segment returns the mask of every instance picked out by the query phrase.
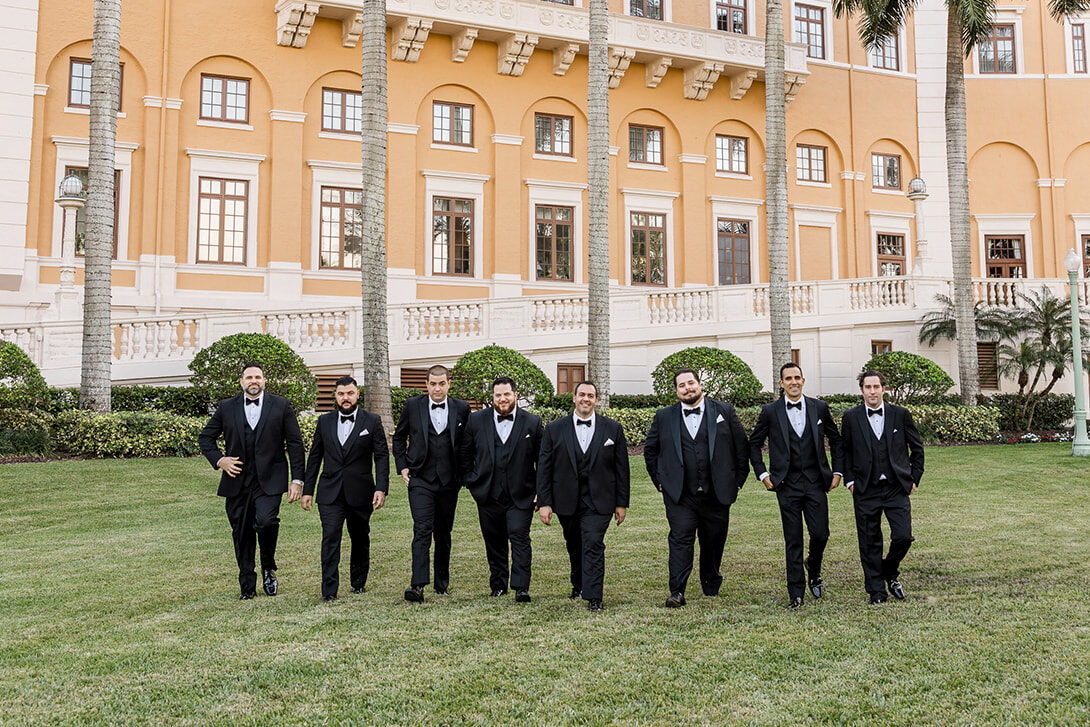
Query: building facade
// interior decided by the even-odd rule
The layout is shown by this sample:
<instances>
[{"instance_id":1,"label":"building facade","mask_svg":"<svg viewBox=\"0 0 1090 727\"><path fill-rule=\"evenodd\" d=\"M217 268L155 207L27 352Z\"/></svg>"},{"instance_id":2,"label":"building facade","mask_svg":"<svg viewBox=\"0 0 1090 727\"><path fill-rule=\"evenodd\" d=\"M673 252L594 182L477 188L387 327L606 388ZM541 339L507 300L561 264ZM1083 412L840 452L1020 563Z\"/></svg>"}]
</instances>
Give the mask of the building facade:
<instances>
[{"instance_id":1,"label":"building facade","mask_svg":"<svg viewBox=\"0 0 1090 727\"><path fill-rule=\"evenodd\" d=\"M123 5L113 300L117 381L181 381L194 351L228 332L268 331L286 339L318 371L344 371L363 359L358 340L360 214L360 21L358 1L244 0L230 4L163 0ZM387 229L392 379L494 341L523 351L563 388L586 361L586 10L578 0L388 0L389 92ZM741 355L770 388L765 220L763 3L752 0L610 0L610 228L614 391L647 392L650 370L669 353L689 345L718 345ZM940 0L924 0L899 35L872 52L860 46L853 22L833 14L831 0L785 3L785 23L793 345L813 387L825 392L853 390L854 375L875 350L907 350L931 356L957 377L953 347L919 350L918 321L949 288L950 265L944 126L946 8ZM1090 129L1085 18L1056 24L1039 3L1001 3L993 36L966 60L974 274L979 298L1002 304L1043 283L1066 295L1065 252L1090 248ZM0 336L23 344L55 385L78 381L81 216L67 221L54 199L61 178L86 170L92 5L8 0L9 69L0 80L3 178L0 197ZM75 230L74 287L63 284L67 224ZM907 194L915 177L926 183L927 196Z\"/></svg>"}]
</instances>

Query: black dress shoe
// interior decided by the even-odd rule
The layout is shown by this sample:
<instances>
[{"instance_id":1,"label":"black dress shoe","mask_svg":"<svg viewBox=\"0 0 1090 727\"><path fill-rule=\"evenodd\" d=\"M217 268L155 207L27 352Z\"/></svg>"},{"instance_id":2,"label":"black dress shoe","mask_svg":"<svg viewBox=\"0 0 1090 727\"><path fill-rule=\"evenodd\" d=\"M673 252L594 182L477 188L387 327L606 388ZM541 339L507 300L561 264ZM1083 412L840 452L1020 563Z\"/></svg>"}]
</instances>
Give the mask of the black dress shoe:
<instances>
[{"instance_id":1,"label":"black dress shoe","mask_svg":"<svg viewBox=\"0 0 1090 727\"><path fill-rule=\"evenodd\" d=\"M581 598L581 590L577 588L573 587L569 596L569 599L574 600Z\"/></svg>"},{"instance_id":2,"label":"black dress shoe","mask_svg":"<svg viewBox=\"0 0 1090 727\"><path fill-rule=\"evenodd\" d=\"M803 605L804 600L802 596L798 596L790 600L786 610L792 611L796 611L800 609Z\"/></svg>"},{"instance_id":3,"label":"black dress shoe","mask_svg":"<svg viewBox=\"0 0 1090 727\"><path fill-rule=\"evenodd\" d=\"M239 600L250 600L254 599L255 595L255 591L249 591L245 592L242 592L240 596Z\"/></svg>"},{"instance_id":4,"label":"black dress shoe","mask_svg":"<svg viewBox=\"0 0 1090 727\"><path fill-rule=\"evenodd\" d=\"M507 594L507 589L493 589L490 594L491 597L501 597Z\"/></svg>"},{"instance_id":5,"label":"black dress shoe","mask_svg":"<svg viewBox=\"0 0 1090 727\"><path fill-rule=\"evenodd\" d=\"M406 601L420 603L424 601L424 594L423 596L424 586L412 586L404 592L404 598Z\"/></svg>"},{"instance_id":6,"label":"black dress shoe","mask_svg":"<svg viewBox=\"0 0 1090 727\"><path fill-rule=\"evenodd\" d=\"M521 589L516 592L515 601L521 603L528 603L532 600L527 589Z\"/></svg>"},{"instance_id":7,"label":"black dress shoe","mask_svg":"<svg viewBox=\"0 0 1090 727\"><path fill-rule=\"evenodd\" d=\"M449 596L451 591L446 587L441 588L437 587L433 590L435 590L436 595L445 596Z\"/></svg>"},{"instance_id":8,"label":"black dress shoe","mask_svg":"<svg viewBox=\"0 0 1090 727\"><path fill-rule=\"evenodd\" d=\"M588 608L590 612L597 613L603 610L603 605L601 599L588 600Z\"/></svg>"},{"instance_id":9,"label":"black dress shoe","mask_svg":"<svg viewBox=\"0 0 1090 727\"><path fill-rule=\"evenodd\" d=\"M884 603L888 600L888 596L884 593L874 593L870 595L869 602L870 605L876 605Z\"/></svg>"},{"instance_id":10,"label":"black dress shoe","mask_svg":"<svg viewBox=\"0 0 1090 727\"><path fill-rule=\"evenodd\" d=\"M679 608L685 605L686 602L684 596L681 592L674 592L666 599L665 606L667 608Z\"/></svg>"},{"instance_id":11,"label":"black dress shoe","mask_svg":"<svg viewBox=\"0 0 1090 727\"><path fill-rule=\"evenodd\" d=\"M361 594L365 592L365 588L364 586L361 586L357 587L353 587L352 592L355 594Z\"/></svg>"},{"instance_id":12,"label":"black dress shoe","mask_svg":"<svg viewBox=\"0 0 1090 727\"><path fill-rule=\"evenodd\" d=\"M335 595L327 595L329 594L321 596L321 601L324 602L330 602L336 600L337 596Z\"/></svg>"},{"instance_id":13,"label":"black dress shoe","mask_svg":"<svg viewBox=\"0 0 1090 727\"><path fill-rule=\"evenodd\" d=\"M905 600L906 596L901 583L896 579L888 581L889 592L898 600Z\"/></svg>"},{"instance_id":14,"label":"black dress shoe","mask_svg":"<svg viewBox=\"0 0 1090 727\"><path fill-rule=\"evenodd\" d=\"M815 599L820 599L824 594L824 584L819 572L815 573L811 571L809 558L805 558L804 563L808 576L808 584L810 592Z\"/></svg>"},{"instance_id":15,"label":"black dress shoe","mask_svg":"<svg viewBox=\"0 0 1090 727\"><path fill-rule=\"evenodd\" d=\"M277 595L278 587L278 583L274 570L263 570L263 589L267 596L273 596Z\"/></svg>"}]
</instances>

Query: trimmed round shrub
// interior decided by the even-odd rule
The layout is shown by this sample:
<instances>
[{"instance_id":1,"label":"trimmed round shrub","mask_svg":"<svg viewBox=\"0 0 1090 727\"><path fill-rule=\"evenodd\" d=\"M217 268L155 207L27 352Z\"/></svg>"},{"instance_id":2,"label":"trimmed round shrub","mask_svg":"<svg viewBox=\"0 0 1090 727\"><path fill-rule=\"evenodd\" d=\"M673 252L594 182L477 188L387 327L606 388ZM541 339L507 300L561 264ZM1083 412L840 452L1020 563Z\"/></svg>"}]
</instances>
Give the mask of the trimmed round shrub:
<instances>
[{"instance_id":1,"label":"trimmed round shrub","mask_svg":"<svg viewBox=\"0 0 1090 727\"><path fill-rule=\"evenodd\" d=\"M931 360L919 355L901 351L894 351L875 355L866 363L861 371L873 370L881 372L885 377L887 387L892 403L934 403L939 401L954 384L953 380L944 370Z\"/></svg>"},{"instance_id":2,"label":"trimmed round shrub","mask_svg":"<svg viewBox=\"0 0 1090 727\"><path fill-rule=\"evenodd\" d=\"M551 382L544 372L523 355L511 349L495 345L491 345L467 353L461 357L452 370L451 396L484 403L492 402L492 381L501 376L508 376L516 382L520 398L532 405L538 396L552 396L553 390Z\"/></svg>"},{"instance_id":3,"label":"trimmed round shrub","mask_svg":"<svg viewBox=\"0 0 1090 727\"><path fill-rule=\"evenodd\" d=\"M38 407L46 400L48 393L46 384L38 368L22 349L10 342L0 342L0 407L29 409Z\"/></svg>"},{"instance_id":4,"label":"trimmed round shrub","mask_svg":"<svg viewBox=\"0 0 1090 727\"><path fill-rule=\"evenodd\" d=\"M210 401L217 401L237 395L240 391L241 366L249 361L263 366L267 392L287 398L297 412L312 409L317 398L317 381L300 356L281 340L268 334L241 333L223 337L197 354L188 367L192 371L191 382Z\"/></svg>"},{"instance_id":5,"label":"trimmed round shrub","mask_svg":"<svg viewBox=\"0 0 1090 727\"><path fill-rule=\"evenodd\" d=\"M675 397L674 374L678 369L689 368L698 372L706 395L714 399L731 402L749 402L758 398L761 393L761 385L748 365L737 356L725 350L708 347L690 347L674 353L662 360L652 373L652 382L655 393L667 401L673 401Z\"/></svg>"},{"instance_id":6,"label":"trimmed round shrub","mask_svg":"<svg viewBox=\"0 0 1090 727\"><path fill-rule=\"evenodd\" d=\"M48 415L44 415L38 410L26 410L11 408L0 409L0 456L41 455L50 455L53 450L52 441L49 434Z\"/></svg>"}]
</instances>

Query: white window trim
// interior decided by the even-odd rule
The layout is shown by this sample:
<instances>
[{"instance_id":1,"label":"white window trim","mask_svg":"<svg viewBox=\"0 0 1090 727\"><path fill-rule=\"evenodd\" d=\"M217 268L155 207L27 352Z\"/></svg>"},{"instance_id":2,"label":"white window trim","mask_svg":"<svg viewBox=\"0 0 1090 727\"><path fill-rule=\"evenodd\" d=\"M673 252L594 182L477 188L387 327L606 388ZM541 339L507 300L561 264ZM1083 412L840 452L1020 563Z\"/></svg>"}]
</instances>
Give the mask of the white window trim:
<instances>
[{"instance_id":1,"label":"white window trim","mask_svg":"<svg viewBox=\"0 0 1090 727\"><path fill-rule=\"evenodd\" d=\"M254 131L254 127L250 124L242 122L234 122L203 119L198 119L195 125L207 127L247 131Z\"/></svg>"},{"instance_id":2,"label":"white window trim","mask_svg":"<svg viewBox=\"0 0 1090 727\"><path fill-rule=\"evenodd\" d=\"M714 174L718 177L749 180L752 180L752 176L747 173L742 173L725 170L718 168L718 140L720 137L727 138L741 138L746 140L746 166L748 170L752 161L750 157L751 145L749 144L750 138L747 136L741 136L737 134L724 134L716 132L713 142L713 164L715 165ZM729 155L729 144L728 146L728 157Z\"/></svg>"},{"instance_id":3,"label":"white window trim","mask_svg":"<svg viewBox=\"0 0 1090 727\"><path fill-rule=\"evenodd\" d=\"M837 216L843 212L843 208L838 208L798 204L790 204L789 208L793 213L793 222L795 267L796 281L801 280L801 261L800 226L829 228L830 232L830 249L831 271L831 280L839 280L839 249Z\"/></svg>"},{"instance_id":4,"label":"white window trim","mask_svg":"<svg viewBox=\"0 0 1090 727\"><path fill-rule=\"evenodd\" d=\"M832 0L792 0L790 5L789 32L785 38L794 43L794 34L795 6L801 4L824 9L823 20L823 39L825 51L825 58L810 58L807 52L806 59L807 63L835 63L833 41L832 26L835 19Z\"/></svg>"},{"instance_id":5,"label":"white window trim","mask_svg":"<svg viewBox=\"0 0 1090 727\"><path fill-rule=\"evenodd\" d=\"M831 189L832 187L831 183L827 182L818 182L803 180L795 179L795 185L802 186L820 188Z\"/></svg>"},{"instance_id":6,"label":"white window trim","mask_svg":"<svg viewBox=\"0 0 1090 727\"><path fill-rule=\"evenodd\" d=\"M66 113L89 116L90 110L86 107L75 107L67 106L62 110ZM127 118L126 112L117 112L117 118L122 119Z\"/></svg>"},{"instance_id":7,"label":"white window trim","mask_svg":"<svg viewBox=\"0 0 1090 727\"><path fill-rule=\"evenodd\" d=\"M1076 252L1082 257L1083 251L1081 250L1082 244L1082 237L1085 235L1090 235L1090 214L1071 213L1070 216L1073 220L1075 231ZM1080 270L1078 276L1080 278L1084 278L1084 266L1080 266Z\"/></svg>"},{"instance_id":8,"label":"white window trim","mask_svg":"<svg viewBox=\"0 0 1090 727\"><path fill-rule=\"evenodd\" d=\"M572 156L547 154L536 152L531 157L536 160L569 163L575 163L579 160Z\"/></svg>"},{"instance_id":9,"label":"white window trim","mask_svg":"<svg viewBox=\"0 0 1090 727\"><path fill-rule=\"evenodd\" d=\"M746 221L750 222L750 285L760 284L761 279L760 268L760 225L759 208L764 204L763 200L755 199L709 196L709 200L712 204L712 244L711 261L713 273L713 285L720 286L719 279L718 240L717 223L719 219L726 218ZM727 285L723 287L734 287Z\"/></svg>"},{"instance_id":10,"label":"white window trim","mask_svg":"<svg viewBox=\"0 0 1090 727\"><path fill-rule=\"evenodd\" d=\"M633 162L629 161L627 164L627 168L647 171L664 172L670 171L665 164L658 164L639 162Z\"/></svg>"},{"instance_id":11,"label":"white window trim","mask_svg":"<svg viewBox=\"0 0 1090 727\"><path fill-rule=\"evenodd\" d=\"M115 169L120 171L117 219L117 252L116 261L128 260L131 193L132 163L132 153L139 148L138 144L118 141L115 145ZM84 138L53 136L51 139L56 148L55 179L53 190L57 189L64 176L66 166L89 167L89 140ZM64 215L64 209L52 204L53 216L51 243L51 256L59 258L62 254L62 242ZM77 258L77 266L81 264L81 258Z\"/></svg>"},{"instance_id":12,"label":"white window trim","mask_svg":"<svg viewBox=\"0 0 1090 727\"><path fill-rule=\"evenodd\" d=\"M1090 68L1084 73L1075 73L1074 66L1073 35L1072 25L1081 23L1084 27L1084 36L1090 36L1090 13L1084 13L1064 19L1064 34L1066 75L1072 78L1090 78ZM1087 47L1087 64L1090 66L1090 37L1084 37L1084 43ZM1055 73L1049 77L1056 77Z\"/></svg>"},{"instance_id":13,"label":"white window trim","mask_svg":"<svg viewBox=\"0 0 1090 727\"><path fill-rule=\"evenodd\" d=\"M633 283L631 279L631 212L661 213L665 215L666 247L666 274L665 286L672 289L675 284L675 271L676 259L675 255L674 202L681 195L677 192L629 188L621 188L624 201L624 256L625 262L624 285L631 287L647 287L654 288L659 286Z\"/></svg>"},{"instance_id":14,"label":"white window trim","mask_svg":"<svg viewBox=\"0 0 1090 727\"><path fill-rule=\"evenodd\" d=\"M645 18L632 15L630 11L630 0L622 0L623 15L630 17L637 17L638 20L643 20L649 22L672 22L672 4L673 0L661 0L662 14L661 20Z\"/></svg>"},{"instance_id":15,"label":"white window trim","mask_svg":"<svg viewBox=\"0 0 1090 727\"><path fill-rule=\"evenodd\" d=\"M584 260L585 256L584 233L584 193L588 185L584 183L573 183L548 180L524 179L528 192L528 220L529 270L526 279L535 283L564 286L575 286L584 285ZM573 257L572 282L549 279L537 279L536 274L536 205L564 206L573 207L572 253Z\"/></svg>"},{"instance_id":16,"label":"white window trim","mask_svg":"<svg viewBox=\"0 0 1090 727\"><path fill-rule=\"evenodd\" d=\"M898 70L894 70L881 67L875 65L869 48L864 49L867 55L867 62L865 67L869 70L877 71L882 73L902 75L906 73L905 68L907 65L905 35L905 28L903 25L897 29L896 38L897 55L898 65Z\"/></svg>"},{"instance_id":17,"label":"white window trim","mask_svg":"<svg viewBox=\"0 0 1090 727\"><path fill-rule=\"evenodd\" d=\"M978 256L980 277L987 278L986 236L1019 235L1024 236L1025 252L1026 278L1034 277L1034 266L1032 228L1032 220L1037 216L1033 213L1025 214L977 214L971 215L977 224L978 238Z\"/></svg>"},{"instance_id":18,"label":"white window trim","mask_svg":"<svg viewBox=\"0 0 1090 727\"><path fill-rule=\"evenodd\" d=\"M340 140L353 142L357 144L361 143L361 133L344 132L320 131L319 130L318 137L322 139Z\"/></svg>"},{"instance_id":19,"label":"white window trim","mask_svg":"<svg viewBox=\"0 0 1090 727\"><path fill-rule=\"evenodd\" d=\"M456 145L438 142L432 142L430 145L430 149L452 151L459 152L478 153L478 149L475 147ZM359 141L358 137L355 141Z\"/></svg>"},{"instance_id":20,"label":"white window trim","mask_svg":"<svg viewBox=\"0 0 1090 727\"><path fill-rule=\"evenodd\" d=\"M186 260L188 264L197 265L197 250L199 183L200 177L207 176L248 181L247 216L246 262L242 265L207 262L198 263L202 266L220 266L226 269L248 269L257 268L257 243L258 209L260 197L259 178L259 165L266 159L265 155L227 151L186 148L185 152L190 161L188 228Z\"/></svg>"},{"instance_id":21,"label":"white window trim","mask_svg":"<svg viewBox=\"0 0 1090 727\"><path fill-rule=\"evenodd\" d=\"M979 44L974 47L972 54L972 72L970 76L984 78L995 78L1030 77L1025 75L1024 62L1024 50L1022 20L1022 14L1025 7L996 7L992 25L998 25L1013 24L1014 30L1015 70L1013 74L1003 73L981 73L979 62ZM1043 78L1043 75L1035 74L1033 78Z\"/></svg>"},{"instance_id":22,"label":"white window trim","mask_svg":"<svg viewBox=\"0 0 1090 727\"><path fill-rule=\"evenodd\" d=\"M717 4L716 0L710 0L709 17L709 27L713 30L735 36L740 35L729 31L719 31L717 23L718 19L717 14ZM745 0L746 10L746 16L745 27L741 35L745 36L752 35L751 27L753 24L753 19L751 15L754 11L754 3L758 0Z\"/></svg>"},{"instance_id":23,"label":"white window trim","mask_svg":"<svg viewBox=\"0 0 1090 727\"><path fill-rule=\"evenodd\" d=\"M866 213L869 219L870 239L871 277L879 277L879 272L877 266L877 234L888 234L903 235L904 239L905 267L902 277L908 277L913 269L913 241L911 232L912 222L915 218L915 214L873 210L868 210Z\"/></svg>"},{"instance_id":24,"label":"white window trim","mask_svg":"<svg viewBox=\"0 0 1090 727\"><path fill-rule=\"evenodd\" d=\"M425 169L420 172L425 178L425 199L423 225L425 246L425 275L432 279L433 273L432 224L434 201L435 196L468 199L473 200L473 276L459 276L442 274L430 281L456 284L460 281L484 281L483 259L484 235L483 225L484 185L491 177L487 175Z\"/></svg>"},{"instance_id":25,"label":"white window trim","mask_svg":"<svg viewBox=\"0 0 1090 727\"><path fill-rule=\"evenodd\" d=\"M319 263L321 244L321 187L334 187L361 190L362 164L320 160L306 160L312 173L311 216L311 251L309 272L332 276L339 276L347 272L354 279L358 279L360 275L358 269L321 268Z\"/></svg>"}]
</instances>

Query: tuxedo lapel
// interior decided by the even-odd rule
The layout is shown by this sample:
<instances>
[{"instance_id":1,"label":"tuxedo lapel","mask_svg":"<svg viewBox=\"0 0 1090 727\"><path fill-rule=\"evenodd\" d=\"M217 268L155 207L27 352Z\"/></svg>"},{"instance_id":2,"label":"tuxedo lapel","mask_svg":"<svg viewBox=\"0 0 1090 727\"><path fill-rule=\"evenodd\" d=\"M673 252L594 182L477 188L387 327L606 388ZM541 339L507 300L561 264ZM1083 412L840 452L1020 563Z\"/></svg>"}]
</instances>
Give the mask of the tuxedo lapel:
<instances>
[{"instance_id":1,"label":"tuxedo lapel","mask_svg":"<svg viewBox=\"0 0 1090 727\"><path fill-rule=\"evenodd\" d=\"M671 407L671 410L667 418L669 430L668 433L674 446L679 462L684 462L683 458L681 444L681 428L683 424L682 420L683 416L682 408L680 404L676 404Z\"/></svg>"},{"instance_id":2,"label":"tuxedo lapel","mask_svg":"<svg viewBox=\"0 0 1090 727\"><path fill-rule=\"evenodd\" d=\"M789 432L790 426L786 410L786 399L782 396L776 403L775 409L785 447L790 447L790 443Z\"/></svg>"},{"instance_id":3,"label":"tuxedo lapel","mask_svg":"<svg viewBox=\"0 0 1090 727\"><path fill-rule=\"evenodd\" d=\"M512 453L515 447L517 447L521 441L523 433L525 429L526 417L526 413L521 410L514 411L515 417L511 431L508 440L512 445ZM491 439L495 444L495 436Z\"/></svg>"},{"instance_id":4,"label":"tuxedo lapel","mask_svg":"<svg viewBox=\"0 0 1090 727\"><path fill-rule=\"evenodd\" d=\"M430 408L431 400L429 396L424 395L421 400L417 414L419 420L422 442L425 458L427 457L428 445L427 445L430 435L430 429L431 424L430 417Z\"/></svg>"},{"instance_id":5,"label":"tuxedo lapel","mask_svg":"<svg viewBox=\"0 0 1090 727\"><path fill-rule=\"evenodd\" d=\"M456 432L458 415L455 410L454 400L448 397L447 402L448 421L447 422L447 432L451 441L451 446L456 448Z\"/></svg>"},{"instance_id":6,"label":"tuxedo lapel","mask_svg":"<svg viewBox=\"0 0 1090 727\"><path fill-rule=\"evenodd\" d=\"M267 401L263 401L262 403L260 416L254 432L255 442L259 439L266 423L271 416L272 400L270 399ZM267 395L265 398L269 398Z\"/></svg>"},{"instance_id":7,"label":"tuxedo lapel","mask_svg":"<svg viewBox=\"0 0 1090 727\"><path fill-rule=\"evenodd\" d=\"M341 447L343 461L347 461L349 454L358 438L363 425L364 416L361 410L357 408L354 424L353 428L345 442ZM333 419L333 424L334 436L336 436L339 425L340 412L335 411L336 416Z\"/></svg>"},{"instance_id":8,"label":"tuxedo lapel","mask_svg":"<svg viewBox=\"0 0 1090 727\"><path fill-rule=\"evenodd\" d=\"M245 413L245 396L241 394L234 399L234 415L235 425L241 438L245 436L245 431L244 427L248 426Z\"/></svg>"},{"instance_id":9,"label":"tuxedo lapel","mask_svg":"<svg viewBox=\"0 0 1090 727\"><path fill-rule=\"evenodd\" d=\"M817 400L807 397L806 402L807 419L816 450L820 459L824 451L824 445L818 427Z\"/></svg>"},{"instance_id":10,"label":"tuxedo lapel","mask_svg":"<svg viewBox=\"0 0 1090 727\"><path fill-rule=\"evenodd\" d=\"M566 417L562 426L562 437L570 459L573 471L578 473L578 467L575 452L577 446L575 432L575 426L572 418L570 415Z\"/></svg>"},{"instance_id":11,"label":"tuxedo lapel","mask_svg":"<svg viewBox=\"0 0 1090 727\"><path fill-rule=\"evenodd\" d=\"M709 451L709 463L713 460L714 456L716 440L718 408L710 399L704 398L704 409L703 416L705 417L707 424Z\"/></svg>"},{"instance_id":12,"label":"tuxedo lapel","mask_svg":"<svg viewBox=\"0 0 1090 727\"><path fill-rule=\"evenodd\" d=\"M496 459L495 452L496 444L496 440L498 436L498 431L495 420L495 415L493 412L487 419L488 425L481 428L483 433L487 433L486 436L488 447L490 454L490 462L495 463Z\"/></svg>"},{"instance_id":13,"label":"tuxedo lapel","mask_svg":"<svg viewBox=\"0 0 1090 727\"><path fill-rule=\"evenodd\" d=\"M596 421L594 434L588 448L587 454L589 455L588 469L593 468L599 452L602 448L602 443L605 438L605 428L602 421ZM599 415L596 419L602 419Z\"/></svg>"}]
</instances>

